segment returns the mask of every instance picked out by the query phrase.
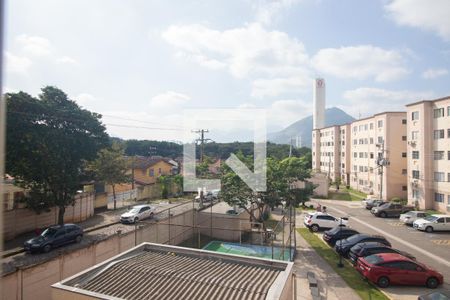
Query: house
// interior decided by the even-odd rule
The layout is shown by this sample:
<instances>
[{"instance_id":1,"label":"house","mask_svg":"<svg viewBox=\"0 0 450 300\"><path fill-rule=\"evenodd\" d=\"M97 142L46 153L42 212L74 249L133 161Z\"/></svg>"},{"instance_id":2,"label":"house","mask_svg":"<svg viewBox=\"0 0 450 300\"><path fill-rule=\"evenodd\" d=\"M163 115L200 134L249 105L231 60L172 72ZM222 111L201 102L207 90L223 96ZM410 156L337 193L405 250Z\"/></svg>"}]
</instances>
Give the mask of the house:
<instances>
[{"instance_id":1,"label":"house","mask_svg":"<svg viewBox=\"0 0 450 300\"><path fill-rule=\"evenodd\" d=\"M18 203L18 201L24 197L25 195L25 189L15 185L15 183L14 178L7 174L6 174L4 179L3 182L3 201L4 205L3 209L6 211L11 210L17 207Z\"/></svg>"},{"instance_id":2,"label":"house","mask_svg":"<svg viewBox=\"0 0 450 300\"><path fill-rule=\"evenodd\" d=\"M128 158L132 160L131 165L130 173L132 177L133 182L140 185L145 185L152 184L156 183L159 176L168 175L173 175L174 164L170 162L170 160L166 158L153 156L151 157L135 156L135 157Z\"/></svg>"}]
</instances>

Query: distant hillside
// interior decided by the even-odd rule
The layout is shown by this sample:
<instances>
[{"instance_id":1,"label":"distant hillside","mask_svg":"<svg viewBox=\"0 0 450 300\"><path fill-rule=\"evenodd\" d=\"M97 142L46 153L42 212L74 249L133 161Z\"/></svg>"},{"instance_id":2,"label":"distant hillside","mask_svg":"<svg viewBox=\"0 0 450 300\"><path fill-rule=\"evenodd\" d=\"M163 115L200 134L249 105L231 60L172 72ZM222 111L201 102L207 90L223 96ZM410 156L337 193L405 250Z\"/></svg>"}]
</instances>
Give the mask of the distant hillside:
<instances>
[{"instance_id":1,"label":"distant hillside","mask_svg":"<svg viewBox=\"0 0 450 300\"><path fill-rule=\"evenodd\" d=\"M298 136L302 137L301 138L302 145L307 147L311 147L312 141L311 133L313 126L313 119L312 115L300 120L294 123L282 130L278 132L268 134L268 140L275 143L284 144L289 144L291 138ZM326 122L325 126L339 125L351 122L355 120L355 119L342 110L333 106L332 108L326 109L325 116Z\"/></svg>"}]
</instances>

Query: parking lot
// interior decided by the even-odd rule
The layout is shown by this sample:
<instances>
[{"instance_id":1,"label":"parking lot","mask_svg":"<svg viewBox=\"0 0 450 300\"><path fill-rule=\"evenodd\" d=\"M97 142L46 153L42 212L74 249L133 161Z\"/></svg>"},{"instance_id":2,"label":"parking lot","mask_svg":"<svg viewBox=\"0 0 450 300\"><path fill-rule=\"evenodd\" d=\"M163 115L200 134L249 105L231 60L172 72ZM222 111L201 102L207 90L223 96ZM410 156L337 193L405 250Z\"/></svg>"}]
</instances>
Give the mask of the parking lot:
<instances>
[{"instance_id":1,"label":"parking lot","mask_svg":"<svg viewBox=\"0 0 450 300\"><path fill-rule=\"evenodd\" d=\"M326 206L329 213L337 217L349 216L349 226L363 233L382 235L391 242L393 247L408 252L416 257L418 261L427 265L443 274L444 278L444 285L440 288L450 289L450 232L442 232L426 233L405 225L396 218L378 218L372 215L369 210L364 209L360 202L343 201L325 200L312 200L315 207L319 202L322 206ZM402 287L398 286L384 289L393 299L417 299L417 296L423 294L430 292L430 290L424 287Z\"/></svg>"}]
</instances>

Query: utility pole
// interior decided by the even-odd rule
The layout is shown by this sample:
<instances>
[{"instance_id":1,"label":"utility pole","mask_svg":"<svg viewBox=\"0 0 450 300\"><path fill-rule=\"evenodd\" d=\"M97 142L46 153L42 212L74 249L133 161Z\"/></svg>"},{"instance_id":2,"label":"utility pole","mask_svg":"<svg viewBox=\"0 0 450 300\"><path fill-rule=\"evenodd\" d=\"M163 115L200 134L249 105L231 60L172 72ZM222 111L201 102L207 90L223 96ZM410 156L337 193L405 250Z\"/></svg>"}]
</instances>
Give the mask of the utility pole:
<instances>
[{"instance_id":1,"label":"utility pole","mask_svg":"<svg viewBox=\"0 0 450 300\"><path fill-rule=\"evenodd\" d=\"M289 159L292 155L292 146L293 138L290 138L290 142L289 153Z\"/></svg>"},{"instance_id":2,"label":"utility pole","mask_svg":"<svg viewBox=\"0 0 450 300\"><path fill-rule=\"evenodd\" d=\"M201 147L200 150L200 162L203 162L204 156L204 145L206 141L210 141L211 139L206 138L205 139L204 134L209 132L209 130L207 129L201 129L197 130L192 130L192 132L201 134L199 139L196 139L196 142L200 142Z\"/></svg>"},{"instance_id":3,"label":"utility pole","mask_svg":"<svg viewBox=\"0 0 450 300\"><path fill-rule=\"evenodd\" d=\"M377 144L376 146L380 148L381 148L381 157L380 154L376 161L377 162L377 166L381 169L380 170L379 172L381 176L380 187L380 197L382 201L383 199L383 183L384 167L388 165L389 165L389 163L388 159L384 157L385 152L384 143L384 139L381 144Z\"/></svg>"}]
</instances>

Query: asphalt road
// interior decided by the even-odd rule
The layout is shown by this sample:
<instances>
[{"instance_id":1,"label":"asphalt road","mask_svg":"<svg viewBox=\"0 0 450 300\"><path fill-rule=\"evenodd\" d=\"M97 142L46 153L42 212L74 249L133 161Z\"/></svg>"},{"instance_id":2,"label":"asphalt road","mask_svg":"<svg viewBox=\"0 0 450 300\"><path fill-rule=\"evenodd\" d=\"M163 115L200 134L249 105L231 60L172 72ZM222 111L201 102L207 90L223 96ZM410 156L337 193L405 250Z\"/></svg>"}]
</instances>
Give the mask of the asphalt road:
<instances>
[{"instance_id":1,"label":"asphalt road","mask_svg":"<svg viewBox=\"0 0 450 300\"><path fill-rule=\"evenodd\" d=\"M349 225L360 232L385 236L391 243L393 247L408 252L416 257L418 261L427 265L443 274L444 278L444 284L442 288L450 289L450 232L435 232L431 234L416 230L399 222L398 218L379 218L372 215L369 210L364 209L360 202L324 200L313 200L313 204L320 202L322 206L326 206L329 213L338 217L345 216L349 216ZM417 296L431 291L427 288L399 287L392 287L385 290L396 299L417 299Z\"/></svg>"}]
</instances>

